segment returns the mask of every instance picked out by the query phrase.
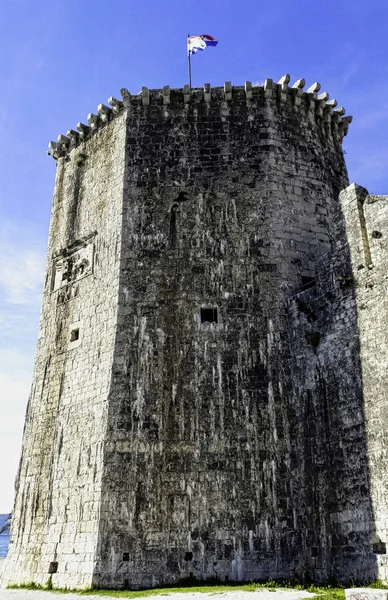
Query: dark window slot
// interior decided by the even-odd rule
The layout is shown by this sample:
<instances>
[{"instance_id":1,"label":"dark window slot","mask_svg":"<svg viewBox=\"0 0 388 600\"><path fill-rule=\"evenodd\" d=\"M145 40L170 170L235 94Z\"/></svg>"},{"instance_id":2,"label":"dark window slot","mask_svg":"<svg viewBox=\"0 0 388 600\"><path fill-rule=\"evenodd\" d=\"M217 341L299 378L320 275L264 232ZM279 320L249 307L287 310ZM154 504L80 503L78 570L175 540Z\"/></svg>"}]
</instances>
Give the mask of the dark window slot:
<instances>
[{"instance_id":1,"label":"dark window slot","mask_svg":"<svg viewBox=\"0 0 388 600\"><path fill-rule=\"evenodd\" d=\"M316 286L316 277L302 276L302 288L305 289L309 289Z\"/></svg>"},{"instance_id":2,"label":"dark window slot","mask_svg":"<svg viewBox=\"0 0 388 600\"><path fill-rule=\"evenodd\" d=\"M70 334L70 342L73 342L78 340L79 338L79 329L73 329Z\"/></svg>"},{"instance_id":3,"label":"dark window slot","mask_svg":"<svg viewBox=\"0 0 388 600\"><path fill-rule=\"evenodd\" d=\"M200 309L200 313L201 323L206 323L204 322L213 323L218 323L218 310L215 306L210 308L202 308Z\"/></svg>"}]
</instances>

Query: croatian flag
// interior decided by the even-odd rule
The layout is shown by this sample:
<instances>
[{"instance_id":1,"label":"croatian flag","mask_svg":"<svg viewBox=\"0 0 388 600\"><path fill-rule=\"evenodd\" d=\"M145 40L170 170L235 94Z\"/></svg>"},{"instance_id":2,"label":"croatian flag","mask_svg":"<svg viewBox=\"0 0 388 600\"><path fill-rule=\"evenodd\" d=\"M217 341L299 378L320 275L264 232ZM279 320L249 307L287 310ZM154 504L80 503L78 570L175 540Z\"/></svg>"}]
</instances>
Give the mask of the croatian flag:
<instances>
[{"instance_id":1,"label":"croatian flag","mask_svg":"<svg viewBox=\"0 0 388 600\"><path fill-rule=\"evenodd\" d=\"M202 34L200 35L192 36L188 37L188 52L189 56L196 53L199 50L203 51L208 46L216 46L219 42L213 37L208 35Z\"/></svg>"}]
</instances>

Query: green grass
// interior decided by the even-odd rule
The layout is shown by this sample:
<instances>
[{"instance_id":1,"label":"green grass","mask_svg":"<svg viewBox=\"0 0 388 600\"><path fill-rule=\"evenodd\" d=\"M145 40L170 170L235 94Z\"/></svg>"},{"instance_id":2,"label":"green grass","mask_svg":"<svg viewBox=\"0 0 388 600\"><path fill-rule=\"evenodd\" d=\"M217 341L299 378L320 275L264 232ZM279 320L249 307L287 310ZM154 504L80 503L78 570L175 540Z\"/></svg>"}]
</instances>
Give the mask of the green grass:
<instances>
[{"instance_id":1,"label":"green grass","mask_svg":"<svg viewBox=\"0 0 388 600\"><path fill-rule=\"evenodd\" d=\"M77 590L73 589L53 588L50 578L45 586L40 586L33 583L16 586L8 586L12 589L25 589L47 591L53 591L57 593L76 593L80 595L107 596L118 598L126 598L130 599L178 593L191 593L196 592L203 593L218 594L229 591L243 591L252 592L259 589L267 589L270 591L275 591L275 589L287 589L297 591L304 590L315 594L319 596L319 600L344 600L345 596L344 587L318 586L313 584L308 586L300 584L296 582L278 582L271 580L262 583L236 584L228 584L210 583L207 585L196 585L189 582L183 587L172 587L158 588L143 590L116 590L94 589ZM370 587L382 589L388 589L388 585L383 584L380 580L363 587ZM350 583L345 587L353 587Z\"/></svg>"}]
</instances>

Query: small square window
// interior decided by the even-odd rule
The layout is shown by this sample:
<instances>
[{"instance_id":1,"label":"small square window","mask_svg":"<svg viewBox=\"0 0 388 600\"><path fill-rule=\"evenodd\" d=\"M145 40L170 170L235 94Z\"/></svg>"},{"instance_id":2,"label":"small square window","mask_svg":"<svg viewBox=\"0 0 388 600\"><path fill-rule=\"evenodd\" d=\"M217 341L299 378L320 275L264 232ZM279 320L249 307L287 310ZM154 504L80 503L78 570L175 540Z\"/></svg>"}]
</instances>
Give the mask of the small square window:
<instances>
[{"instance_id":1,"label":"small square window","mask_svg":"<svg viewBox=\"0 0 388 600\"><path fill-rule=\"evenodd\" d=\"M78 340L79 340L79 336L80 332L79 328L78 328L71 330L70 335L70 342L74 342Z\"/></svg>"},{"instance_id":2,"label":"small square window","mask_svg":"<svg viewBox=\"0 0 388 600\"><path fill-rule=\"evenodd\" d=\"M209 307L207 308L201 308L200 311L200 315L201 323L206 323L204 322L213 323L218 323L218 311L217 307Z\"/></svg>"},{"instance_id":3,"label":"small square window","mask_svg":"<svg viewBox=\"0 0 388 600\"><path fill-rule=\"evenodd\" d=\"M69 324L68 335L68 350L70 350L80 347L83 335L82 328L82 322L81 320Z\"/></svg>"},{"instance_id":4,"label":"small square window","mask_svg":"<svg viewBox=\"0 0 388 600\"><path fill-rule=\"evenodd\" d=\"M58 562L56 561L52 561L51 563L50 561L48 573L50 574L54 574L57 573L58 569Z\"/></svg>"},{"instance_id":5,"label":"small square window","mask_svg":"<svg viewBox=\"0 0 388 600\"><path fill-rule=\"evenodd\" d=\"M123 560L124 562L128 562L129 560L129 554L128 552L124 552L123 555Z\"/></svg>"},{"instance_id":6,"label":"small square window","mask_svg":"<svg viewBox=\"0 0 388 600\"><path fill-rule=\"evenodd\" d=\"M309 289L316 286L316 281L315 277L307 276L302 276L302 288L305 290Z\"/></svg>"}]
</instances>

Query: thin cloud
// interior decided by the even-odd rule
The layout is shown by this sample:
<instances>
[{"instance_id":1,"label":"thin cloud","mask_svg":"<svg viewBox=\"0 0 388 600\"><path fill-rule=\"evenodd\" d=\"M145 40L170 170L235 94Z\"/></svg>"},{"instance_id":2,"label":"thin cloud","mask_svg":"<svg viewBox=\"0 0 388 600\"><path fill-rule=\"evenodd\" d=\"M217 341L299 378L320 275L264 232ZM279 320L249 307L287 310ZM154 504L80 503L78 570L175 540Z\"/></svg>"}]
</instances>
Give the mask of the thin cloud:
<instances>
[{"instance_id":1,"label":"thin cloud","mask_svg":"<svg viewBox=\"0 0 388 600\"><path fill-rule=\"evenodd\" d=\"M32 372L45 262L45 244L36 231L32 230L30 224L2 219L0 227L0 400L0 456L7 456L7 460L0 461L0 481L2 482L0 500L0 513L11 510L13 501L13 484L19 459L21 438L27 401L32 378Z\"/></svg>"},{"instance_id":2,"label":"thin cloud","mask_svg":"<svg viewBox=\"0 0 388 600\"><path fill-rule=\"evenodd\" d=\"M45 252L37 240L31 239L31 233L27 227L15 224L7 224L0 227L0 284L1 296L0 307L9 304L25 305L30 308L38 309L40 303L45 261Z\"/></svg>"},{"instance_id":3,"label":"thin cloud","mask_svg":"<svg viewBox=\"0 0 388 600\"><path fill-rule=\"evenodd\" d=\"M0 500L0 513L7 513L13 508L14 482L19 461L24 418L32 376L32 362L31 355L12 348L0 349L0 456L8 458L0 462L0 481L2 482Z\"/></svg>"}]
</instances>

